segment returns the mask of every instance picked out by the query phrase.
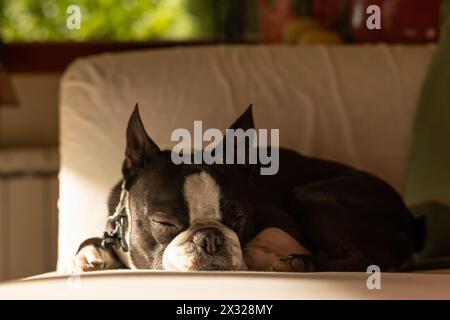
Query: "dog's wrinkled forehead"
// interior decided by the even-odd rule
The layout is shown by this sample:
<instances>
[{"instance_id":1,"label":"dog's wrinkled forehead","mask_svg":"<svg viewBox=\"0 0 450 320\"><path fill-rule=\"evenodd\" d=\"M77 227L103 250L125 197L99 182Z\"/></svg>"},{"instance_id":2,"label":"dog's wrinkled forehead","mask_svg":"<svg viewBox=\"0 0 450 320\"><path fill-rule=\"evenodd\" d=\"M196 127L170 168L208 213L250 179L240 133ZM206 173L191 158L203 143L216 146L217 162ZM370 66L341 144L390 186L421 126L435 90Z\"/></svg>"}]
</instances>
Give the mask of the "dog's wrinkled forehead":
<instances>
[{"instance_id":1,"label":"dog's wrinkled forehead","mask_svg":"<svg viewBox=\"0 0 450 320\"><path fill-rule=\"evenodd\" d=\"M210 174L204 171L203 171L186 176L183 188L183 193L189 212L189 221L191 224L195 221L202 220L221 220L220 201L220 187Z\"/></svg>"}]
</instances>

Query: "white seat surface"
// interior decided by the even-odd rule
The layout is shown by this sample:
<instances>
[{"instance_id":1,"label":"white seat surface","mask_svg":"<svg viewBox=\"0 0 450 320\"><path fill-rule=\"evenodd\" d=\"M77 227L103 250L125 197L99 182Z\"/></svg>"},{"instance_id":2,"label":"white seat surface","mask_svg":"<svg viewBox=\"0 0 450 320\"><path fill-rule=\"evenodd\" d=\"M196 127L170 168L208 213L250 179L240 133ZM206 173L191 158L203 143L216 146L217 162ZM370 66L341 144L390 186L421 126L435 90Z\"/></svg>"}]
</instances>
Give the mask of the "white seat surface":
<instances>
[{"instance_id":1,"label":"white seat surface","mask_svg":"<svg viewBox=\"0 0 450 320\"><path fill-rule=\"evenodd\" d=\"M381 273L381 289L368 289L367 280L370 275L365 273L268 273L246 272L209 272L183 273L144 271L117 270L94 272L69 276L57 274L48 274L21 281L14 281L0 285L0 299L142 299L249 299L359 299L450 299L450 274Z\"/></svg>"}]
</instances>

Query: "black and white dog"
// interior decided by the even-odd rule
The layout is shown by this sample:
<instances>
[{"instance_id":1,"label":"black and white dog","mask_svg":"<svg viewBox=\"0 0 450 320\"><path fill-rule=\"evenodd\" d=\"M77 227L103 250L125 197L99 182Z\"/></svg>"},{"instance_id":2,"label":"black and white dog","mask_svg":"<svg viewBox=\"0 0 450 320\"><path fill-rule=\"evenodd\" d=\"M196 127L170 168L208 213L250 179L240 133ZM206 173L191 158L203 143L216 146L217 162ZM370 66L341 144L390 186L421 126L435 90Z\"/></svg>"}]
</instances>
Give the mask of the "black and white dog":
<instances>
[{"instance_id":1,"label":"black and white dog","mask_svg":"<svg viewBox=\"0 0 450 320\"><path fill-rule=\"evenodd\" d=\"M99 237L84 241L66 271L73 272L120 268L191 271L204 270L334 271L365 271L369 265L377 265L384 271L403 270L411 265L414 249L420 245L420 240L414 237L414 221L398 193L385 182L371 175L337 163L306 157L286 149L279 149L279 171L276 175L264 176L255 173L252 165L207 165L185 164L175 165L171 160L171 151L161 151L146 133L137 106L129 119L126 137L127 141L122 181L113 188L109 200L110 217L117 217L121 207L125 223L118 224L118 219L111 220L121 245L106 246ZM250 107L230 128L246 130L254 126Z\"/></svg>"}]
</instances>

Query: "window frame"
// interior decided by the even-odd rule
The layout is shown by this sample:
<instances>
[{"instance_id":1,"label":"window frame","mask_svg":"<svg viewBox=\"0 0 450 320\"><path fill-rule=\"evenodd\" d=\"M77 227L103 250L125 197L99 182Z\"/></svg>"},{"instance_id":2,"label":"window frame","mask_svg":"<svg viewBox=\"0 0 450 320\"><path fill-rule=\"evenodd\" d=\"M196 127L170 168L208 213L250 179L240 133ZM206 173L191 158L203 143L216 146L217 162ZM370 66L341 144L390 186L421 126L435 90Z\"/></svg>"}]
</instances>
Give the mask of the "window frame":
<instances>
[{"instance_id":1,"label":"window frame","mask_svg":"<svg viewBox=\"0 0 450 320\"><path fill-rule=\"evenodd\" d=\"M206 40L166 41L132 42L105 41L99 42L13 42L4 44L4 66L7 71L14 73L23 72L42 73L63 72L71 62L80 57L109 52L117 52L133 50L156 49L176 47L217 45L224 42L214 39Z\"/></svg>"}]
</instances>

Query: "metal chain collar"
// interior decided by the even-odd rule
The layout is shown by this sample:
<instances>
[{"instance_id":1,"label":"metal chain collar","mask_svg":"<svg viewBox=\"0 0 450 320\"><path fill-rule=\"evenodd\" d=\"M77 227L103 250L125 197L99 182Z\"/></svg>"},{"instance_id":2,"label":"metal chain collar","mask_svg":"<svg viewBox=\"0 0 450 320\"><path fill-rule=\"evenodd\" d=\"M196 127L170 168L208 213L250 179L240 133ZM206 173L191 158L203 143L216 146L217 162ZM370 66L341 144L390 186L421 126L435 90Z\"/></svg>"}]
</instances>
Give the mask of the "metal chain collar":
<instances>
[{"instance_id":1,"label":"metal chain collar","mask_svg":"<svg viewBox=\"0 0 450 320\"><path fill-rule=\"evenodd\" d=\"M126 240L126 231L128 227L128 201L129 197L128 192L125 188L125 182L122 183L119 205L118 203L116 208L115 213L107 218L106 229L103 235L102 242L102 246L107 249L113 247L118 250L118 244L124 252L128 252L129 246Z\"/></svg>"}]
</instances>

